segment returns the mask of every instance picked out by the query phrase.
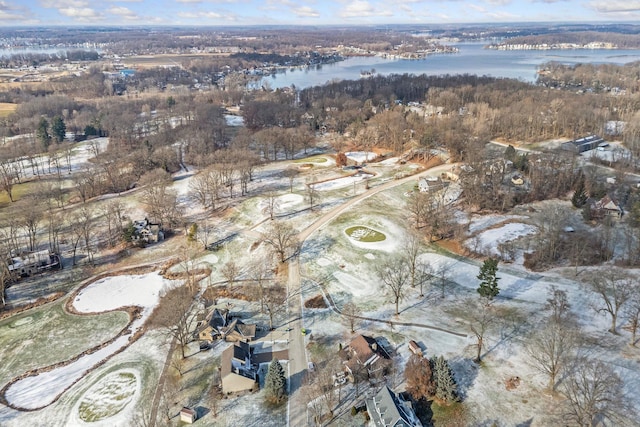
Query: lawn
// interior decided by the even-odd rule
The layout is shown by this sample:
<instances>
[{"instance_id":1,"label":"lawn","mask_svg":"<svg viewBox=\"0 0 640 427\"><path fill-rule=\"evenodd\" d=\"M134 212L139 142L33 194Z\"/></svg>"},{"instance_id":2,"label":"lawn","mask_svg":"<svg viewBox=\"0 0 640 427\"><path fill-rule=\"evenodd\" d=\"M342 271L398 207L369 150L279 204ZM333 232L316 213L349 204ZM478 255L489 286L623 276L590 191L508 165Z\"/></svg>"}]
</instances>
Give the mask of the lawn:
<instances>
[{"instance_id":1,"label":"lawn","mask_svg":"<svg viewBox=\"0 0 640 427\"><path fill-rule=\"evenodd\" d=\"M128 315L123 312L112 312L95 315L80 316L67 313L63 310L64 299L23 313L0 322L0 356L4 362L0 371L0 383L4 384L16 376L28 370L67 360L76 355L92 347L113 337L128 323Z\"/></svg>"},{"instance_id":2,"label":"lawn","mask_svg":"<svg viewBox=\"0 0 640 427\"><path fill-rule=\"evenodd\" d=\"M364 226L354 226L349 228L345 230L346 234L353 239L363 242L367 242L368 243L384 241L387 237L382 233Z\"/></svg>"},{"instance_id":3,"label":"lawn","mask_svg":"<svg viewBox=\"0 0 640 427\"><path fill-rule=\"evenodd\" d=\"M13 103L4 103L0 102L0 118L9 116L11 114L17 109L17 104Z\"/></svg>"}]
</instances>

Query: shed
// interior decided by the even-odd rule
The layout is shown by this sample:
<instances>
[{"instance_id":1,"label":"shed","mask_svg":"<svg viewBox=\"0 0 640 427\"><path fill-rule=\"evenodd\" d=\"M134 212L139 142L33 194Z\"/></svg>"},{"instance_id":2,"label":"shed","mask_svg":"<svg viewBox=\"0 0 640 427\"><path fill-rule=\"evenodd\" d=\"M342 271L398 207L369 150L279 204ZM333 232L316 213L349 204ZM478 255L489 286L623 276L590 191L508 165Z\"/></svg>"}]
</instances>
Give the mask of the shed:
<instances>
[{"instance_id":1,"label":"shed","mask_svg":"<svg viewBox=\"0 0 640 427\"><path fill-rule=\"evenodd\" d=\"M193 409L187 407L183 407L180 412L180 421L189 424L191 424L196 421L197 417L197 412Z\"/></svg>"},{"instance_id":2,"label":"shed","mask_svg":"<svg viewBox=\"0 0 640 427\"><path fill-rule=\"evenodd\" d=\"M409 349L411 352L412 353L419 356L423 356L423 353L421 348L414 340L410 340L408 345Z\"/></svg>"}]
</instances>

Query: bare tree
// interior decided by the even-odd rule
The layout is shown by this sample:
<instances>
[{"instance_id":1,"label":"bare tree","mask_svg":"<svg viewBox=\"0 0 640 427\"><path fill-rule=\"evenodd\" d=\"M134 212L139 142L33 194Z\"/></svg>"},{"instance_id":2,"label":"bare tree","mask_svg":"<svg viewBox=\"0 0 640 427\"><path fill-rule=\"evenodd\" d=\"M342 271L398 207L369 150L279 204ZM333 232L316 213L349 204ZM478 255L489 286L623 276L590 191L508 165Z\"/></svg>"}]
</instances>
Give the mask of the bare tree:
<instances>
[{"instance_id":1,"label":"bare tree","mask_svg":"<svg viewBox=\"0 0 640 427\"><path fill-rule=\"evenodd\" d=\"M212 414L214 418L217 418L220 404L220 400L222 399L220 384L220 377L219 370L215 368L212 378L210 386L208 395L209 399L208 399Z\"/></svg>"},{"instance_id":2,"label":"bare tree","mask_svg":"<svg viewBox=\"0 0 640 427\"><path fill-rule=\"evenodd\" d=\"M277 194L272 191L268 191L265 196L265 206L262 211L273 221L275 214L279 207L279 202Z\"/></svg>"},{"instance_id":3,"label":"bare tree","mask_svg":"<svg viewBox=\"0 0 640 427\"><path fill-rule=\"evenodd\" d=\"M404 376L406 381L406 388L413 398L417 400L426 399L430 398L435 392L435 385L433 379L433 375L429 359L423 357L419 355L413 354L409 359L406 364L404 372Z\"/></svg>"},{"instance_id":4,"label":"bare tree","mask_svg":"<svg viewBox=\"0 0 640 427\"><path fill-rule=\"evenodd\" d=\"M176 226L179 223L182 216L181 208L179 204L176 192L169 188L172 182L171 176L163 170L158 169L147 174L140 179L141 183L144 187L142 194L142 201L147 207L147 212L153 221L159 222L164 225L170 227Z\"/></svg>"},{"instance_id":5,"label":"bare tree","mask_svg":"<svg viewBox=\"0 0 640 427\"><path fill-rule=\"evenodd\" d=\"M532 366L542 373L548 376L549 380L548 386L551 391L555 391L557 384L557 380L562 373L569 367L570 362L574 356L578 346L578 341L576 337L577 331L573 328L562 323L550 320L539 326L537 326L535 331L529 338L526 343L525 348Z\"/></svg>"},{"instance_id":6,"label":"bare tree","mask_svg":"<svg viewBox=\"0 0 640 427\"><path fill-rule=\"evenodd\" d=\"M266 283L272 278L273 272L273 266L270 258L265 256L253 259L248 268L248 272L249 278L259 287L259 297L261 305L261 313L264 313L265 309L264 305L265 287Z\"/></svg>"},{"instance_id":7,"label":"bare tree","mask_svg":"<svg viewBox=\"0 0 640 427\"><path fill-rule=\"evenodd\" d=\"M591 278L590 283L592 290L599 295L601 304L595 307L597 312L604 312L610 315L611 321L611 326L609 330L612 334L617 334L617 319L620 310L633 295L634 285L633 279L629 274L618 268L614 268L609 270L596 273Z\"/></svg>"},{"instance_id":8,"label":"bare tree","mask_svg":"<svg viewBox=\"0 0 640 427\"><path fill-rule=\"evenodd\" d=\"M28 247L30 251L35 251L38 245L37 239L40 223L43 217L43 212L35 199L23 199L19 206L15 205L20 212L16 211L17 217L19 218L20 224L28 238Z\"/></svg>"},{"instance_id":9,"label":"bare tree","mask_svg":"<svg viewBox=\"0 0 640 427\"><path fill-rule=\"evenodd\" d=\"M0 308L4 308L6 304L6 289L11 279L10 270L9 272L8 266L5 261L0 261L0 304L1 302Z\"/></svg>"},{"instance_id":10,"label":"bare tree","mask_svg":"<svg viewBox=\"0 0 640 427\"><path fill-rule=\"evenodd\" d=\"M281 221L274 221L266 228L264 235L264 242L271 246L274 251L278 256L281 263L285 262L288 256L295 254L298 249L299 243L294 229L288 223Z\"/></svg>"},{"instance_id":11,"label":"bare tree","mask_svg":"<svg viewBox=\"0 0 640 427\"><path fill-rule=\"evenodd\" d=\"M177 341L180 346L182 358L185 358L185 347L192 339L192 329L197 321L197 316L192 313L192 307L196 289L182 285L169 290L162 296L160 303L153 312L150 320L151 324L166 331L169 335Z\"/></svg>"},{"instance_id":12,"label":"bare tree","mask_svg":"<svg viewBox=\"0 0 640 427\"><path fill-rule=\"evenodd\" d=\"M552 286L549 291L549 297L545 306L546 309L551 311L551 320L556 323L561 323L566 317L569 314L570 306L566 292L557 288L556 286Z\"/></svg>"},{"instance_id":13,"label":"bare tree","mask_svg":"<svg viewBox=\"0 0 640 427\"><path fill-rule=\"evenodd\" d=\"M467 321L470 329L476 339L476 344L475 346L477 351L475 360L476 364L481 362L482 354L485 344L485 337L489 330L494 326L497 321L496 314L491 306L479 301L472 299L467 299L465 306L466 308L463 314Z\"/></svg>"},{"instance_id":14,"label":"bare tree","mask_svg":"<svg viewBox=\"0 0 640 427\"><path fill-rule=\"evenodd\" d=\"M339 359L331 358L323 364L319 365L316 371L314 386L316 390L316 393L323 402L328 412L330 417L333 417L335 408L339 401L339 396L336 394L334 385L335 375L340 369L340 364L334 363Z\"/></svg>"},{"instance_id":15,"label":"bare tree","mask_svg":"<svg viewBox=\"0 0 640 427\"><path fill-rule=\"evenodd\" d=\"M407 284L408 286L410 282L410 273L405 262L402 258L390 258L376 266L376 272L384 287L390 291L395 305L395 313L397 317L399 314L399 302L405 297Z\"/></svg>"},{"instance_id":16,"label":"bare tree","mask_svg":"<svg viewBox=\"0 0 640 427\"><path fill-rule=\"evenodd\" d=\"M243 272L241 266L232 259L231 259L225 263L220 270L221 273L227 282L227 286L229 290L230 290L237 279L241 276Z\"/></svg>"},{"instance_id":17,"label":"bare tree","mask_svg":"<svg viewBox=\"0 0 640 427\"><path fill-rule=\"evenodd\" d=\"M625 314L628 319L629 323L629 329L631 333L630 345L635 347L637 339L637 332L640 325L640 290L636 285L636 289L634 289L632 298L629 301L625 308Z\"/></svg>"},{"instance_id":18,"label":"bare tree","mask_svg":"<svg viewBox=\"0 0 640 427\"><path fill-rule=\"evenodd\" d=\"M286 302L287 300L286 291L283 285L279 283L275 283L272 287L266 288L263 293L262 301L262 305L266 310L269 317L269 326L270 330L273 330L274 321L276 316L282 311L286 309Z\"/></svg>"},{"instance_id":19,"label":"bare tree","mask_svg":"<svg viewBox=\"0 0 640 427\"><path fill-rule=\"evenodd\" d=\"M308 182L305 187L305 197L309 204L310 209L314 210L313 209L316 204L317 204L318 200L320 197L320 195L313 182Z\"/></svg>"},{"instance_id":20,"label":"bare tree","mask_svg":"<svg viewBox=\"0 0 640 427\"><path fill-rule=\"evenodd\" d=\"M441 298L444 299L445 297L446 291L450 284L450 280L449 280L453 267L452 263L448 262L440 262L433 273L437 280L436 282L441 292Z\"/></svg>"},{"instance_id":21,"label":"bare tree","mask_svg":"<svg viewBox=\"0 0 640 427\"><path fill-rule=\"evenodd\" d=\"M562 390L567 398L564 413L565 420L580 426L588 427L596 425L629 425L633 415L632 410L627 403L628 399L623 393L623 381L610 365L596 360L579 361L579 364L566 379L562 385Z\"/></svg>"},{"instance_id":22,"label":"bare tree","mask_svg":"<svg viewBox=\"0 0 640 427\"><path fill-rule=\"evenodd\" d=\"M420 269L418 258L422 249L422 238L416 233L410 232L403 240L401 250L411 277L410 284L414 289L419 279Z\"/></svg>"},{"instance_id":23,"label":"bare tree","mask_svg":"<svg viewBox=\"0 0 640 427\"><path fill-rule=\"evenodd\" d=\"M102 207L101 212L107 224L107 238L109 246L112 247L119 243L122 239L122 232L124 219L126 218L125 207L121 201L117 200L111 200Z\"/></svg>"},{"instance_id":24,"label":"bare tree","mask_svg":"<svg viewBox=\"0 0 640 427\"><path fill-rule=\"evenodd\" d=\"M297 168L293 168L289 167L290 168L286 168L283 172L283 176L289 179L289 185L291 194L293 191L293 184L295 179L299 174L299 172Z\"/></svg>"},{"instance_id":25,"label":"bare tree","mask_svg":"<svg viewBox=\"0 0 640 427\"><path fill-rule=\"evenodd\" d=\"M355 333L355 328L357 324L360 320L359 318L361 315L361 310L357 306L357 305L352 302L347 302L343 307L341 311L342 315L345 316L347 322L350 328L351 333Z\"/></svg>"}]
</instances>

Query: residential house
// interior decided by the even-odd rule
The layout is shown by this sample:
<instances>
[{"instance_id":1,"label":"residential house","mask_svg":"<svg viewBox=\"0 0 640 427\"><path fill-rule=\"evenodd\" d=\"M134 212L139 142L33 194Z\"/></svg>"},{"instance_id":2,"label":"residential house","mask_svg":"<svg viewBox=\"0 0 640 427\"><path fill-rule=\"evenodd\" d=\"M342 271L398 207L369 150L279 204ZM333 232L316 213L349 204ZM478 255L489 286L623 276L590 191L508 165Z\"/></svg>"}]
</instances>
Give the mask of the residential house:
<instances>
[{"instance_id":1,"label":"residential house","mask_svg":"<svg viewBox=\"0 0 640 427\"><path fill-rule=\"evenodd\" d=\"M389 361L392 359L383 346L378 343L376 339L368 336L360 335L351 340L344 350L348 359L351 363L355 363L367 369L367 374L371 375L386 368L385 361ZM349 367L349 362L344 365L349 374L353 375L352 368Z\"/></svg>"},{"instance_id":2,"label":"residential house","mask_svg":"<svg viewBox=\"0 0 640 427\"><path fill-rule=\"evenodd\" d=\"M421 177L418 182L418 188L420 192L433 192L441 190L445 188L445 184L440 178L436 177Z\"/></svg>"},{"instance_id":3,"label":"residential house","mask_svg":"<svg viewBox=\"0 0 640 427\"><path fill-rule=\"evenodd\" d=\"M247 342L251 341L255 338L256 334L256 324L244 324L241 320L236 318L232 320L228 326L221 328L221 337L230 342Z\"/></svg>"},{"instance_id":4,"label":"residential house","mask_svg":"<svg viewBox=\"0 0 640 427\"><path fill-rule=\"evenodd\" d=\"M591 208L593 216L597 218L602 218L606 216L617 217L621 217L624 213L623 209L620 203L618 202L610 196L606 195L601 199L592 203Z\"/></svg>"},{"instance_id":5,"label":"residential house","mask_svg":"<svg viewBox=\"0 0 640 427\"><path fill-rule=\"evenodd\" d=\"M256 333L256 324L246 324L237 318L233 318L228 310L215 308L209 314L201 325L197 329L198 340L210 342L216 339L224 339L230 342L248 342L254 340Z\"/></svg>"},{"instance_id":6,"label":"residential house","mask_svg":"<svg viewBox=\"0 0 640 427\"><path fill-rule=\"evenodd\" d=\"M132 236L132 241L137 242L152 243L156 243L160 241L164 240L164 232L160 223L152 223L146 218L142 220L137 220L133 222L134 230Z\"/></svg>"},{"instance_id":7,"label":"residential house","mask_svg":"<svg viewBox=\"0 0 640 427\"><path fill-rule=\"evenodd\" d=\"M385 385L373 398L365 401L367 411L373 425L377 427L422 427L421 423L417 417L412 407L410 402L403 400Z\"/></svg>"},{"instance_id":8,"label":"residential house","mask_svg":"<svg viewBox=\"0 0 640 427\"><path fill-rule=\"evenodd\" d=\"M215 308L210 311L201 324L197 328L198 339L201 341L205 341L210 342L220 337L220 329L228 324L229 314L229 310Z\"/></svg>"},{"instance_id":9,"label":"residential house","mask_svg":"<svg viewBox=\"0 0 640 427\"><path fill-rule=\"evenodd\" d=\"M251 361L252 351L248 343L242 342L236 342L222 352L220 369L222 388L223 393L227 394L232 393L238 393L246 391L253 391L259 388L256 371Z\"/></svg>"}]
</instances>

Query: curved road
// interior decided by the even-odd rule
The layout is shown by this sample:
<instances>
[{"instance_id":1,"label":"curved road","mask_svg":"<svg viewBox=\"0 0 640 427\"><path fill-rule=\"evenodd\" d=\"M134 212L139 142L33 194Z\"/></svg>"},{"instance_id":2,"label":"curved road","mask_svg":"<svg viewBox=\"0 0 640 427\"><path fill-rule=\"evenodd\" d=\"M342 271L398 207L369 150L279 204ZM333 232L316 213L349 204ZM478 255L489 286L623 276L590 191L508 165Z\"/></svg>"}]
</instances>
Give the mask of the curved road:
<instances>
[{"instance_id":1,"label":"curved road","mask_svg":"<svg viewBox=\"0 0 640 427\"><path fill-rule=\"evenodd\" d=\"M293 320L290 324L289 353L289 393L290 397L288 403L288 426L293 427L299 427L307 425L307 400L300 390L307 366L307 360L305 348L304 337L300 332L303 326L302 319L302 309L303 301L301 289L301 278L298 257L290 260L289 267L288 288L291 295L299 295L299 300L292 297L289 301L289 313ZM328 211L305 229L298 234L298 238L301 244L313 233L345 211L363 200L386 190L408 182L414 181L425 175L453 170L456 164L443 164L404 178L390 181L378 186L371 188L365 192Z\"/></svg>"}]
</instances>

